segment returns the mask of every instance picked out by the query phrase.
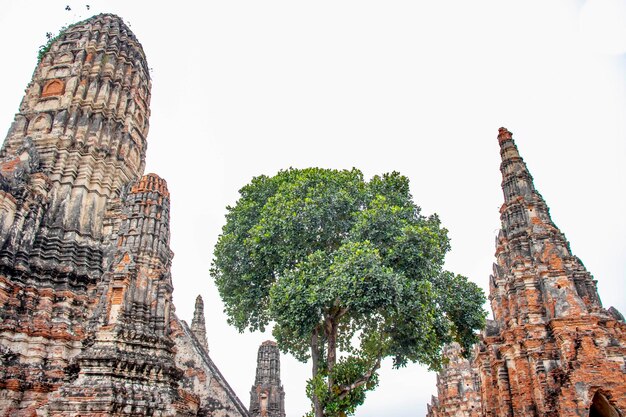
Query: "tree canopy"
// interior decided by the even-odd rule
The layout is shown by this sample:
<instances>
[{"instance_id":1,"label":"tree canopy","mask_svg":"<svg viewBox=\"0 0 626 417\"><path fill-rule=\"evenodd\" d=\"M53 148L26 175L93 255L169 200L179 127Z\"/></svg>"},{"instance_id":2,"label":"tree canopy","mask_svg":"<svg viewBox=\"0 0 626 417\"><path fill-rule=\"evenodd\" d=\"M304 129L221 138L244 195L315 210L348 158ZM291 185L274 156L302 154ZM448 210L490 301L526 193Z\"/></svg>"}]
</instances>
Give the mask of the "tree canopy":
<instances>
[{"instance_id":1,"label":"tree canopy","mask_svg":"<svg viewBox=\"0 0 626 417\"><path fill-rule=\"evenodd\" d=\"M234 207L228 207L227 220L215 249L212 272L231 324L240 330L262 330L272 322L274 335L280 348L302 361L313 360L313 374L307 388L315 417L349 415L364 401L366 391L376 386L378 369L383 358L392 357L395 368L416 361L437 370L442 362L441 347L456 340L467 350L475 340L475 331L484 325L485 313L482 308L485 298L481 289L465 277L443 270L444 256L450 248L447 232L436 215L422 216L410 193L408 179L396 172L373 177L368 183L359 170L335 170L310 168L285 170L272 177L258 176L240 190L240 198Z\"/></svg>"}]
</instances>

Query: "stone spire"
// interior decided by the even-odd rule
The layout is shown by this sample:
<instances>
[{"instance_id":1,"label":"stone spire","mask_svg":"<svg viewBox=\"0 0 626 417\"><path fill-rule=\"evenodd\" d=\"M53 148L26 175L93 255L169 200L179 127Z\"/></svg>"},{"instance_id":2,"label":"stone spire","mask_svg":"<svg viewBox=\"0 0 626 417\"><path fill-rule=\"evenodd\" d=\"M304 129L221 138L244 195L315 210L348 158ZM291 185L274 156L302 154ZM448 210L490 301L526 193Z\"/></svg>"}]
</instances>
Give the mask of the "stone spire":
<instances>
[{"instance_id":1,"label":"stone spire","mask_svg":"<svg viewBox=\"0 0 626 417\"><path fill-rule=\"evenodd\" d=\"M198 340L208 353L209 350L207 338L206 334L206 330L204 312L204 304L201 295L198 295L196 299L195 305L194 316L192 320L191 329Z\"/></svg>"},{"instance_id":2,"label":"stone spire","mask_svg":"<svg viewBox=\"0 0 626 417\"><path fill-rule=\"evenodd\" d=\"M269 340L262 343L258 351L257 366L255 382L251 390L251 399L249 411L251 417L285 417L284 398L284 391L280 379L280 355L279 350L275 342Z\"/></svg>"},{"instance_id":3,"label":"stone spire","mask_svg":"<svg viewBox=\"0 0 626 417\"><path fill-rule=\"evenodd\" d=\"M500 153L502 161L500 168L503 178L502 183L502 187L504 194L505 202L509 202L521 196L528 198L532 198L532 194L536 192L533 182L533 179L519 153L511 133L507 129L503 127L499 129L498 140L500 147ZM542 196L538 196L540 200Z\"/></svg>"}]
</instances>

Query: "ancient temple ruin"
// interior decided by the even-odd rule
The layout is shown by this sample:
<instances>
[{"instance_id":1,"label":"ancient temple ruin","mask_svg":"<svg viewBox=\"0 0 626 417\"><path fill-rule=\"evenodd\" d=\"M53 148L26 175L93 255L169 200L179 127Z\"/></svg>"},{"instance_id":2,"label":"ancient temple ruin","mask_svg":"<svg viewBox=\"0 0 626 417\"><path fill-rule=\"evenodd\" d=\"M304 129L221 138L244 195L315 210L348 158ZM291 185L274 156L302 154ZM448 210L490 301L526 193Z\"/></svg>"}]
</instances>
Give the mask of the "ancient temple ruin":
<instances>
[{"instance_id":1,"label":"ancient temple ruin","mask_svg":"<svg viewBox=\"0 0 626 417\"><path fill-rule=\"evenodd\" d=\"M177 317L172 301L169 213L170 195L165 180L144 172L149 125L151 80L141 44L118 16L103 14L73 25L53 40L39 62L0 152L0 416L216 416L285 416L278 347L267 341L259 349L256 377L250 393L250 413L245 408L210 357L202 299L198 297L191 327ZM542 417L570 416L617 417L626 415L626 325L619 311L602 308L593 277L571 252L567 240L551 220L546 203L538 192L509 132L501 128L498 138L501 149L504 201L501 211L502 229L497 239L494 272L490 280L490 299L495 320L489 322L470 361L463 358L457 345L445 349L449 362L437 380L438 395L429 408L429 416Z\"/></svg>"},{"instance_id":2,"label":"ancient temple ruin","mask_svg":"<svg viewBox=\"0 0 626 417\"><path fill-rule=\"evenodd\" d=\"M551 220L548 207L534 186L533 180L508 130L501 128L498 137L502 161L501 166L504 203L500 210L502 226L496 242L496 261L490 281L490 300L495 320L489 321L473 356L474 372L478 373L481 396L481 417L522 417L530 416L553 417L618 417L626 414L626 324L622 315L614 308L604 309L597 292L596 282L578 258L571 253L568 241ZM458 390L441 390L429 410L429 416L474 416L462 408L465 401ZM467 365L453 360L440 375L438 385L454 384L452 377Z\"/></svg>"},{"instance_id":3,"label":"ancient temple ruin","mask_svg":"<svg viewBox=\"0 0 626 417\"><path fill-rule=\"evenodd\" d=\"M149 126L151 81L142 45L118 16L102 14L71 26L52 42L38 64L0 153L0 416L22 416L247 416L248 412L209 357L201 298L197 302L192 329L176 316L173 306L170 270L173 254L169 246L169 192L165 181L154 174L143 175Z\"/></svg>"}]
</instances>

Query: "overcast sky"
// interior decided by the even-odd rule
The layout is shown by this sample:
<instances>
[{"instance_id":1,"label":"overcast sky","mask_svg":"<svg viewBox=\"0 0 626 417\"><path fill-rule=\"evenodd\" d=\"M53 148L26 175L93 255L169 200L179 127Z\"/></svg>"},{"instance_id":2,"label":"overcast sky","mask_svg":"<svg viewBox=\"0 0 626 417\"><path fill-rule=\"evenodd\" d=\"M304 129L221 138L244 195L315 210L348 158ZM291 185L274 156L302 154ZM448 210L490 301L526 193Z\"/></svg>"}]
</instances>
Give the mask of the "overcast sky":
<instances>
[{"instance_id":1,"label":"overcast sky","mask_svg":"<svg viewBox=\"0 0 626 417\"><path fill-rule=\"evenodd\" d=\"M573 251L594 275L605 307L613 305L626 313L626 165L626 0L555 1L341 1L130 1L3 1L0 10L0 37L2 44L0 130L9 127L34 68L38 47L46 41L44 33L99 12L113 12L126 20L144 47L153 80L147 170L166 178L171 193L174 299L179 317L191 322L196 294L204 296L210 354L246 407L254 377L257 347L269 334L240 334L226 324L223 307L208 272L214 246L224 221L225 207L236 203L238 190L255 176L290 167L360 168L367 177L395 170L409 177L414 198L426 214L437 212L450 232L452 246L446 268L469 277L486 290L492 266L502 198L497 131L501 125L510 129L557 226L567 235ZM370 394L356 416L424 416L429 397L436 392L434 375L416 364L395 372L385 361L378 390ZM282 371L288 417L300 417L309 407L303 388L311 368L283 354Z\"/></svg>"}]
</instances>

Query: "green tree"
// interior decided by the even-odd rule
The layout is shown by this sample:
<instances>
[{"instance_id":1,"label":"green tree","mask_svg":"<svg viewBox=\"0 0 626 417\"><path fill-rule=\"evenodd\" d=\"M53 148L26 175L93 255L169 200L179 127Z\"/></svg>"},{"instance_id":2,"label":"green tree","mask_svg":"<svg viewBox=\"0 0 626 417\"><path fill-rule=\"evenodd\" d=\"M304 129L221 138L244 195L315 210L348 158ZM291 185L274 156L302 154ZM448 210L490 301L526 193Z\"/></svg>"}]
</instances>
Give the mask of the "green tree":
<instances>
[{"instance_id":1,"label":"green tree","mask_svg":"<svg viewBox=\"0 0 626 417\"><path fill-rule=\"evenodd\" d=\"M241 197L234 207L228 207L227 221L215 249L212 273L224 303L229 322L240 330L263 330L270 322L274 322L273 333L280 348L302 361L312 360L312 376L307 387L307 395L312 399L314 417L344 416L352 414L364 400L366 392L377 385L377 371L383 358L392 357L395 368L416 361L437 370L442 362L441 346L454 340L459 341L467 350L475 340L475 331L484 325L485 314L482 308L485 298L481 289L464 277L443 270L444 255L449 249L449 239L437 216L424 217L412 199L407 178L395 172L365 181L360 170L332 170L311 168L283 170L273 177L258 176L240 190Z\"/></svg>"}]
</instances>

